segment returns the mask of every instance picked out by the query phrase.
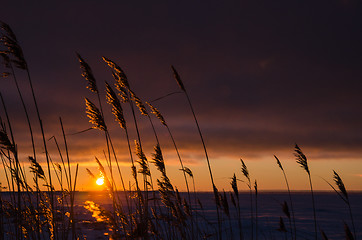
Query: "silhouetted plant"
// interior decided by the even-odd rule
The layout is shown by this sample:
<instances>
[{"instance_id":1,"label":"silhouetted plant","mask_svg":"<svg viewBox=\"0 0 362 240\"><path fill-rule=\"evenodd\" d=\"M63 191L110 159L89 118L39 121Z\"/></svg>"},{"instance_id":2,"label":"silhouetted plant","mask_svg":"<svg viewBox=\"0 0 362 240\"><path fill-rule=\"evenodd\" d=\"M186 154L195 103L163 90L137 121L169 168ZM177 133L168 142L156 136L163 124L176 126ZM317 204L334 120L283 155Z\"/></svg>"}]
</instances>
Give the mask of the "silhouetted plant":
<instances>
[{"instance_id":1,"label":"silhouetted plant","mask_svg":"<svg viewBox=\"0 0 362 240\"><path fill-rule=\"evenodd\" d=\"M337 172L333 170L333 179L335 183L339 190L339 191L332 185L327 181L325 180L329 186L333 189L342 200L347 204L352 225L354 235L354 239L356 239L356 234L354 221L353 217L350 203L349 196L343 181ZM346 226L346 223L345 224Z\"/></svg>"},{"instance_id":2,"label":"silhouetted plant","mask_svg":"<svg viewBox=\"0 0 362 240\"><path fill-rule=\"evenodd\" d=\"M296 230L295 217L294 212L293 203L291 195L291 193L288 180L286 174L282 165L280 161L277 156L274 155L275 160L276 158L277 164L282 171L287 188L288 192L289 199L291 210L291 212L294 229L291 228L292 240L293 238L293 231L294 233L294 239L296 239ZM290 221L290 218L289 219Z\"/></svg>"},{"instance_id":3,"label":"silhouetted plant","mask_svg":"<svg viewBox=\"0 0 362 240\"><path fill-rule=\"evenodd\" d=\"M247 180L247 182L246 183L249 189L250 195L250 201L251 223L251 239L254 239L254 221L253 204L253 196L252 192L251 181L248 169L246 165L242 159L240 159L242 165L241 169L242 173Z\"/></svg>"},{"instance_id":4,"label":"silhouetted plant","mask_svg":"<svg viewBox=\"0 0 362 240\"><path fill-rule=\"evenodd\" d=\"M295 156L297 161L301 166L307 173L308 175L310 188L311 192L313 208L314 221L315 235L315 239L317 240L317 225L316 212L314 196L313 188L312 183L311 176L308 164L307 158L297 144L296 146L295 144Z\"/></svg>"},{"instance_id":5,"label":"silhouetted plant","mask_svg":"<svg viewBox=\"0 0 362 240\"><path fill-rule=\"evenodd\" d=\"M217 196L217 193L215 192L217 189L215 185L213 176L209 159L208 154L201 130L198 123L194 109L191 102L190 98L178 73L174 67L175 66L171 66L171 68L173 72L174 77L180 88L182 90L186 97L197 127L198 131L203 147L206 159L210 177L211 182L213 190L214 190L214 195ZM218 220L218 229L219 233L218 234L220 239L222 239L221 232L221 225L219 209L217 202L217 200L215 197L216 204L216 208Z\"/></svg>"}]
</instances>

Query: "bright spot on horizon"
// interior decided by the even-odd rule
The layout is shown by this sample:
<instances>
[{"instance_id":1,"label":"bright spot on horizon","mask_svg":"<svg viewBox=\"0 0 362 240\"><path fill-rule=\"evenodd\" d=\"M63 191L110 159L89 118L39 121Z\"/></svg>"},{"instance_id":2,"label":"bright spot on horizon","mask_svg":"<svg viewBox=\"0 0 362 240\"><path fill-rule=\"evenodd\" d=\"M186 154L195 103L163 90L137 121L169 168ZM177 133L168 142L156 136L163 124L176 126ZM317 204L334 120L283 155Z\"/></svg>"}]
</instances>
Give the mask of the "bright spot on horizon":
<instances>
[{"instance_id":1,"label":"bright spot on horizon","mask_svg":"<svg viewBox=\"0 0 362 240\"><path fill-rule=\"evenodd\" d=\"M96 184L100 186L104 184L104 179L105 178L101 177L96 180Z\"/></svg>"}]
</instances>

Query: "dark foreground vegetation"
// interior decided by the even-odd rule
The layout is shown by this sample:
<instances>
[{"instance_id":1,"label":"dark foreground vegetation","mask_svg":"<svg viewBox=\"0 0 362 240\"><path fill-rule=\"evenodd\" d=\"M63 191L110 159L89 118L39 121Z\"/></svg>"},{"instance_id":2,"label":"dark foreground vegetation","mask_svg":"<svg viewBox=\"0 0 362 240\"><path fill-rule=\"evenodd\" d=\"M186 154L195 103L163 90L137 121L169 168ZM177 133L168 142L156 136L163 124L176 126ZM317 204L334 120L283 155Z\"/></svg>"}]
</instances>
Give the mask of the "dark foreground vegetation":
<instances>
[{"instance_id":1,"label":"dark foreground vegetation","mask_svg":"<svg viewBox=\"0 0 362 240\"><path fill-rule=\"evenodd\" d=\"M111 209L105 210L93 202L85 202L85 208L93 213L96 221L104 222L110 230L109 239L264 239L269 237L260 235L258 219L259 208L258 203L258 188L257 181L250 178L247 166L242 159L240 163L242 179L238 179L235 173L231 178L231 192L220 191L215 184L211 165L200 127L188 93L176 69L171 67L173 75L190 108L202 144L210 179L210 188L213 192L215 219L210 219L203 209L203 204L195 190L195 184L192 170L184 164L171 131L163 115L149 102L145 102L138 97L131 87L126 75L116 63L104 56L102 61L110 67L112 83L105 82L106 89L105 98L110 107L115 119L126 138L133 179L131 183L125 182L110 133L104 118L102 103L104 97L98 89L97 82L90 67L80 54L77 54L82 74L90 91L89 98L85 98L86 112L93 129L97 129L104 137L106 147L103 160L95 159L105 183L112 205ZM58 124L63 134L60 143L66 150L62 151L57 138L46 139L42 120L33 87L31 76L22 50L14 33L6 23L1 22L1 38L0 53L3 63L2 77L14 82L22 105L33 151L28 153L27 163L19 157L18 146L14 138L11 118L8 114L6 100L0 95L2 105L0 119L0 142L1 172L7 181L1 185L1 190L7 192L6 199L0 193L0 239L82 239L77 227L78 222L74 210L75 194L77 187L78 163L72 173L67 144L67 139L61 118ZM169 179L154 121L156 118L167 130L179 160L180 168L183 174L186 193L182 195ZM285 239L304 239L298 235L298 227L295 220L295 211L289 185L287 175L280 160L275 156L276 161L285 179L286 187L289 193L288 197L282 204L280 221L275 231L284 232ZM328 233L318 227L312 179L307 158L297 144L294 150L297 163L303 168L310 186L311 204L313 210L314 226L311 230L315 239L328 239ZM343 223L346 239L357 239L349 195L338 173L333 171L334 185L328 183L346 205L351 219ZM147 158L144 152L137 115L140 114L148 120L154 136L155 148L151 158ZM251 216L246 219L242 218L244 206L240 206L240 183L246 184L250 195L249 212ZM17 80L17 71L24 71L33 102L25 102ZM32 123L29 114L36 114L43 152L37 152ZM132 120L126 121L123 112L123 105L128 105L131 112ZM57 146L58 152L50 153L47 146L51 140ZM156 178L150 169L150 164L154 164L158 173ZM136 140L130 139L129 130L136 131ZM25 169L24 164L30 164L30 177ZM57 155L61 162L54 162L51 157ZM232 219L238 223L236 228L231 226ZM91 178L97 175L87 169ZM34 107L35 113L28 112ZM59 189L55 189L55 185L60 185Z\"/></svg>"}]
</instances>

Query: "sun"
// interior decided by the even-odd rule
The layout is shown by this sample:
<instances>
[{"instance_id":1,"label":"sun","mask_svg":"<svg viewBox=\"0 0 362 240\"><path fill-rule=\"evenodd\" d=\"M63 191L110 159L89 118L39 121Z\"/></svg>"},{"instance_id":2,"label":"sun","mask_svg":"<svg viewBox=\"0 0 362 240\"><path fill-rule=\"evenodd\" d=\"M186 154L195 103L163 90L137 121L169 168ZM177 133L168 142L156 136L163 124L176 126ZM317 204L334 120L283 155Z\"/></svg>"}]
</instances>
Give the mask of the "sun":
<instances>
[{"instance_id":1,"label":"sun","mask_svg":"<svg viewBox=\"0 0 362 240\"><path fill-rule=\"evenodd\" d=\"M101 177L96 180L96 184L101 186L102 185L104 184L104 179L105 178Z\"/></svg>"}]
</instances>

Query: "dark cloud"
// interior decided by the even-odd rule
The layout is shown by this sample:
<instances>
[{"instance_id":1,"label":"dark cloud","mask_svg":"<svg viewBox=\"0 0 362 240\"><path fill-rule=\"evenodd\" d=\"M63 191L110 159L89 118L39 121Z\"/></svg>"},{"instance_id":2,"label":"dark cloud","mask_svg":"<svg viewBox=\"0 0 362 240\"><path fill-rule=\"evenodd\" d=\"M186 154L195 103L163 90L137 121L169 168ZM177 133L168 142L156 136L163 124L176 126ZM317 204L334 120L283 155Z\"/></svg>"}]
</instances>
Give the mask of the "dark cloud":
<instances>
[{"instance_id":1,"label":"dark cloud","mask_svg":"<svg viewBox=\"0 0 362 240\"><path fill-rule=\"evenodd\" d=\"M189 1L162 4L153 2L129 3L85 1L50 3L22 3L14 1L3 6L0 12L3 20L11 25L23 47L29 64L46 129L50 136L59 133L58 117L62 116L69 132L82 131L90 126L84 112L84 97L97 98L85 89L86 83L81 76L75 52L79 52L90 64L102 90L104 80L112 81L110 71L101 60L102 54L115 60L124 68L134 89L142 99L151 100L179 90L170 70L171 63L177 68L192 99L208 144L215 157L223 155L233 157L247 153L270 154L287 149L291 152L295 141L310 148L333 149L333 153L348 157L360 154L362 113L361 109L362 67L362 6L356 1L251 2ZM182 94L175 94L154 103L164 114L184 154L190 156L201 149L198 135L186 100ZM16 121L24 120L12 83L8 82L1 89L11 109L11 114ZM88 146L77 142L76 152L84 153ZM145 130L144 138L148 141L153 141L152 132ZM167 133L163 132L164 144L170 149ZM145 120L141 125L144 129L150 129ZM321 158L334 158L332 155L317 155ZM26 81L22 80L22 88L27 89ZM27 129L17 122L24 134ZM126 116L131 125L131 116L128 111ZM27 92L27 102L31 105L30 96ZM107 119L112 122L111 116L107 114Z\"/></svg>"}]
</instances>

